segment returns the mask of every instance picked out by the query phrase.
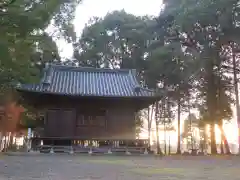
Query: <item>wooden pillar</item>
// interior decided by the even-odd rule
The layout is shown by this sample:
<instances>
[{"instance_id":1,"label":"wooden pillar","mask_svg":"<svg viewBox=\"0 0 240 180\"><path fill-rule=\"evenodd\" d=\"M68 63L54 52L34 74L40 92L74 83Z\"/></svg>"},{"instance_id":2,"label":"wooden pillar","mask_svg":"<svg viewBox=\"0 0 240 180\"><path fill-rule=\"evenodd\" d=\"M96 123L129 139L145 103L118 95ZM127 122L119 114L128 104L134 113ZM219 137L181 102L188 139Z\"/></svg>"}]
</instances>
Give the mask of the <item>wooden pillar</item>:
<instances>
[{"instance_id":1,"label":"wooden pillar","mask_svg":"<svg viewBox=\"0 0 240 180\"><path fill-rule=\"evenodd\" d=\"M108 154L112 154L112 146L113 144L111 140L109 140L109 145L108 143L109 148L108 146L109 150L108 148Z\"/></svg>"},{"instance_id":2,"label":"wooden pillar","mask_svg":"<svg viewBox=\"0 0 240 180\"><path fill-rule=\"evenodd\" d=\"M93 153L92 148L93 147L92 144L92 140L90 140L90 148L88 154L92 155L91 154Z\"/></svg>"},{"instance_id":3,"label":"wooden pillar","mask_svg":"<svg viewBox=\"0 0 240 180\"><path fill-rule=\"evenodd\" d=\"M132 154L129 152L128 145L128 140L124 141L126 142L126 154L128 155Z\"/></svg>"},{"instance_id":4,"label":"wooden pillar","mask_svg":"<svg viewBox=\"0 0 240 180\"><path fill-rule=\"evenodd\" d=\"M72 139L71 141L71 144L69 154L74 154L73 143Z\"/></svg>"},{"instance_id":5,"label":"wooden pillar","mask_svg":"<svg viewBox=\"0 0 240 180\"><path fill-rule=\"evenodd\" d=\"M53 149L54 144L54 140L53 139L51 145L52 143L51 147L50 152L52 154L54 154L54 147Z\"/></svg>"}]
</instances>

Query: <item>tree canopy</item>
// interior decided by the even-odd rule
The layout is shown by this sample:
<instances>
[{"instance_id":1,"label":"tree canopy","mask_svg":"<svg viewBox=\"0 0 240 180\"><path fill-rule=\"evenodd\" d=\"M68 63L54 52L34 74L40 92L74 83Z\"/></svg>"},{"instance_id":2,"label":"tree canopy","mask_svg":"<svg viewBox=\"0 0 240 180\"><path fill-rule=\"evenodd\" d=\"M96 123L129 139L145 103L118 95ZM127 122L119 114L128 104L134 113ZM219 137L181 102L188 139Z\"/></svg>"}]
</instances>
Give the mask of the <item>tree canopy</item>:
<instances>
[{"instance_id":1,"label":"tree canopy","mask_svg":"<svg viewBox=\"0 0 240 180\"><path fill-rule=\"evenodd\" d=\"M38 1L27 0L23 1L16 0L9 3L5 0L0 8L0 14L1 18L0 22L1 26L0 33L0 37L1 41L0 46L0 55L1 53L0 61L1 67L0 72L1 80L0 78L1 86L2 87L14 81L21 81L19 82L33 81L38 75L39 71L35 67L45 61L51 61L54 59L59 59L57 47L51 36L45 32L45 29L52 23L56 30L58 36L60 37L71 38L66 34L70 29L76 5L80 1L76 0L72 1L67 0L51 1L42 0Z\"/></svg>"}]
</instances>

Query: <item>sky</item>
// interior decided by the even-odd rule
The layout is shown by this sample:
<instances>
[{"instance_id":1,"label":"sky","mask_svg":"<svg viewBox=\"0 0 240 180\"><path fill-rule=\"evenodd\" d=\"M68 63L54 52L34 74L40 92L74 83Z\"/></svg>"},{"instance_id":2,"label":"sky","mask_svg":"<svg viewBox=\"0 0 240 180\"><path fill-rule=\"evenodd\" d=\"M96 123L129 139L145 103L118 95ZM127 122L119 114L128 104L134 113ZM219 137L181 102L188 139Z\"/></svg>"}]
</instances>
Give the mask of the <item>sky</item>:
<instances>
[{"instance_id":1,"label":"sky","mask_svg":"<svg viewBox=\"0 0 240 180\"><path fill-rule=\"evenodd\" d=\"M88 22L90 18L95 16L99 17L103 17L109 12L111 12L115 10L120 10L124 9L127 13L130 13L138 16L151 15L157 16L159 14L162 4L162 0L83 0L83 2L77 7L74 22L75 30L78 36L80 35L86 23ZM58 40L57 43L59 47L61 57L69 57L71 56L72 50L71 45L66 43L62 40Z\"/></svg>"}]
</instances>

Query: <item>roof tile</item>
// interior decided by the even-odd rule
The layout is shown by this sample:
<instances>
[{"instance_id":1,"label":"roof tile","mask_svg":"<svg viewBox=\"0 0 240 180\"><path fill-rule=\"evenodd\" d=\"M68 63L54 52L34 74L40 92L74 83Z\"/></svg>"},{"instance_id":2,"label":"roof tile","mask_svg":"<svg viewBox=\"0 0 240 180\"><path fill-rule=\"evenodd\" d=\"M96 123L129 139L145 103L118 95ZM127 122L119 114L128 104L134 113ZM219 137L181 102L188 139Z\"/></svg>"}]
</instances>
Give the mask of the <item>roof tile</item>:
<instances>
[{"instance_id":1,"label":"roof tile","mask_svg":"<svg viewBox=\"0 0 240 180\"><path fill-rule=\"evenodd\" d=\"M154 96L154 91L147 89L141 87L136 78L136 70L112 69L101 69L81 67L62 66L56 65L50 65L45 71L44 76L39 84L24 84L18 89L28 91L56 94L62 95L85 96L91 96L114 97L145 97Z\"/></svg>"}]
</instances>

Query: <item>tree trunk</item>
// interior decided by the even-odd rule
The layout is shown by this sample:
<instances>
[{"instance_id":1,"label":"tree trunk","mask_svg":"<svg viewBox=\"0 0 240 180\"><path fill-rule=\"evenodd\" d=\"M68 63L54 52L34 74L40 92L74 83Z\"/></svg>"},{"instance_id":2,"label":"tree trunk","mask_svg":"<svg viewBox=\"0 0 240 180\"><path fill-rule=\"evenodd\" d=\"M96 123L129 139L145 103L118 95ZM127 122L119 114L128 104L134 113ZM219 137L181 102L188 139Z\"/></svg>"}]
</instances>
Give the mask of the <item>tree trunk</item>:
<instances>
[{"instance_id":1,"label":"tree trunk","mask_svg":"<svg viewBox=\"0 0 240 180\"><path fill-rule=\"evenodd\" d=\"M217 154L217 150L215 133L216 115L216 113L218 105L218 99L216 98L217 92L218 94L217 87L219 86L218 82L216 85L216 76L214 73L214 64L209 58L209 64L207 64L206 71L207 90L206 93L206 105L207 103L208 117L210 121L211 119L210 125L211 143L211 154Z\"/></svg>"},{"instance_id":2,"label":"tree trunk","mask_svg":"<svg viewBox=\"0 0 240 180\"><path fill-rule=\"evenodd\" d=\"M150 148L151 144L151 132L152 126L153 114L154 106L150 106L149 108L148 106L148 142L150 144L148 144Z\"/></svg>"},{"instance_id":3,"label":"tree trunk","mask_svg":"<svg viewBox=\"0 0 240 180\"><path fill-rule=\"evenodd\" d=\"M166 103L164 98L163 101L163 105L162 103L163 110L162 108L163 112L163 117L164 131L164 152L166 156L167 153L167 145L166 141L167 143L166 130Z\"/></svg>"},{"instance_id":4,"label":"tree trunk","mask_svg":"<svg viewBox=\"0 0 240 180\"><path fill-rule=\"evenodd\" d=\"M181 117L181 109L180 98L179 96L178 103L178 107L177 111L178 119L178 128L177 126L178 130L178 135L177 150L177 154L181 154L181 145L180 130L180 125L181 119L180 121Z\"/></svg>"},{"instance_id":5,"label":"tree trunk","mask_svg":"<svg viewBox=\"0 0 240 180\"><path fill-rule=\"evenodd\" d=\"M190 139L191 137L191 151L195 150L194 149L194 145L193 142L194 144L193 139L193 131L192 122L191 109L190 102L190 98L188 98L188 107L189 121L190 125L189 123L190 127L190 130L191 134Z\"/></svg>"},{"instance_id":6,"label":"tree trunk","mask_svg":"<svg viewBox=\"0 0 240 180\"><path fill-rule=\"evenodd\" d=\"M215 121L213 121L210 126L211 136L211 154L217 154L216 138L215 135Z\"/></svg>"},{"instance_id":7,"label":"tree trunk","mask_svg":"<svg viewBox=\"0 0 240 180\"><path fill-rule=\"evenodd\" d=\"M205 141L205 136L204 132L205 134L205 129L201 127L200 129L199 127L200 133L200 149L202 153L204 153L205 145L206 144Z\"/></svg>"},{"instance_id":8,"label":"tree trunk","mask_svg":"<svg viewBox=\"0 0 240 180\"><path fill-rule=\"evenodd\" d=\"M4 138L4 152L7 152L8 142L9 135L8 132L6 132Z\"/></svg>"},{"instance_id":9,"label":"tree trunk","mask_svg":"<svg viewBox=\"0 0 240 180\"><path fill-rule=\"evenodd\" d=\"M232 48L232 52L233 68L234 84L235 93L236 105L237 122L238 124L238 133L239 133L238 136L239 147L238 150L240 155L240 131L239 131L240 127L240 111L239 96L238 81L237 72L236 57L235 50L233 42L231 48Z\"/></svg>"},{"instance_id":10,"label":"tree trunk","mask_svg":"<svg viewBox=\"0 0 240 180\"><path fill-rule=\"evenodd\" d=\"M158 114L157 116L158 112L158 102L156 102L155 115L155 119L156 133L156 140L157 150L157 154L160 154L160 148L159 139L158 124Z\"/></svg>"},{"instance_id":11,"label":"tree trunk","mask_svg":"<svg viewBox=\"0 0 240 180\"><path fill-rule=\"evenodd\" d=\"M166 156L167 152L167 146L166 141L167 143L166 136L166 126L165 117L164 119L164 152Z\"/></svg>"},{"instance_id":12,"label":"tree trunk","mask_svg":"<svg viewBox=\"0 0 240 180\"><path fill-rule=\"evenodd\" d=\"M206 125L204 125L204 132L203 136L204 140L204 148L205 152L209 153L208 152L209 141L208 132L206 130Z\"/></svg>"},{"instance_id":13,"label":"tree trunk","mask_svg":"<svg viewBox=\"0 0 240 180\"><path fill-rule=\"evenodd\" d=\"M148 108L148 145L150 148L150 142L151 140L150 139L151 134L150 130L151 132L150 121L150 105Z\"/></svg>"},{"instance_id":14,"label":"tree trunk","mask_svg":"<svg viewBox=\"0 0 240 180\"><path fill-rule=\"evenodd\" d=\"M169 136L168 149L168 153L170 156L171 152L171 139L169 134Z\"/></svg>"},{"instance_id":15,"label":"tree trunk","mask_svg":"<svg viewBox=\"0 0 240 180\"><path fill-rule=\"evenodd\" d=\"M156 102L155 114L155 118L156 132L156 138L157 150L157 154L161 154L160 155L162 154L160 146L159 137L159 129L158 125L159 127L158 116L159 111L158 102Z\"/></svg>"},{"instance_id":16,"label":"tree trunk","mask_svg":"<svg viewBox=\"0 0 240 180\"><path fill-rule=\"evenodd\" d=\"M10 132L10 138L9 136L10 140L9 138L9 144L8 149L12 149L13 145L13 143L14 133Z\"/></svg>"},{"instance_id":17,"label":"tree trunk","mask_svg":"<svg viewBox=\"0 0 240 180\"><path fill-rule=\"evenodd\" d=\"M218 126L221 132L221 141L220 146L221 154L224 154L224 133L225 132L221 131L221 128L223 124L222 120L219 120L219 122Z\"/></svg>"},{"instance_id":18,"label":"tree trunk","mask_svg":"<svg viewBox=\"0 0 240 180\"><path fill-rule=\"evenodd\" d=\"M11 141L11 137L12 133L10 132L8 132L8 137L7 146L7 150L9 150L10 145Z\"/></svg>"},{"instance_id":19,"label":"tree trunk","mask_svg":"<svg viewBox=\"0 0 240 180\"><path fill-rule=\"evenodd\" d=\"M219 124L219 128L221 132L221 146L222 144L221 148L221 152L223 147L224 150L224 148L223 144L224 146L225 144L226 154L231 154L231 153L228 141L225 134L223 127L223 120L219 121L222 123Z\"/></svg>"},{"instance_id":20,"label":"tree trunk","mask_svg":"<svg viewBox=\"0 0 240 180\"><path fill-rule=\"evenodd\" d=\"M224 154L224 146L223 139L223 135L221 133L221 139L220 148L221 152L219 153Z\"/></svg>"},{"instance_id":21,"label":"tree trunk","mask_svg":"<svg viewBox=\"0 0 240 180\"><path fill-rule=\"evenodd\" d=\"M168 123L169 127L168 125L168 130L171 130L169 131L168 132L168 153L170 156L171 152L171 137L169 133L171 132L172 127L171 126L171 115L170 110L171 112L170 106L170 102L168 97L167 105L167 109L168 119Z\"/></svg>"}]
</instances>

